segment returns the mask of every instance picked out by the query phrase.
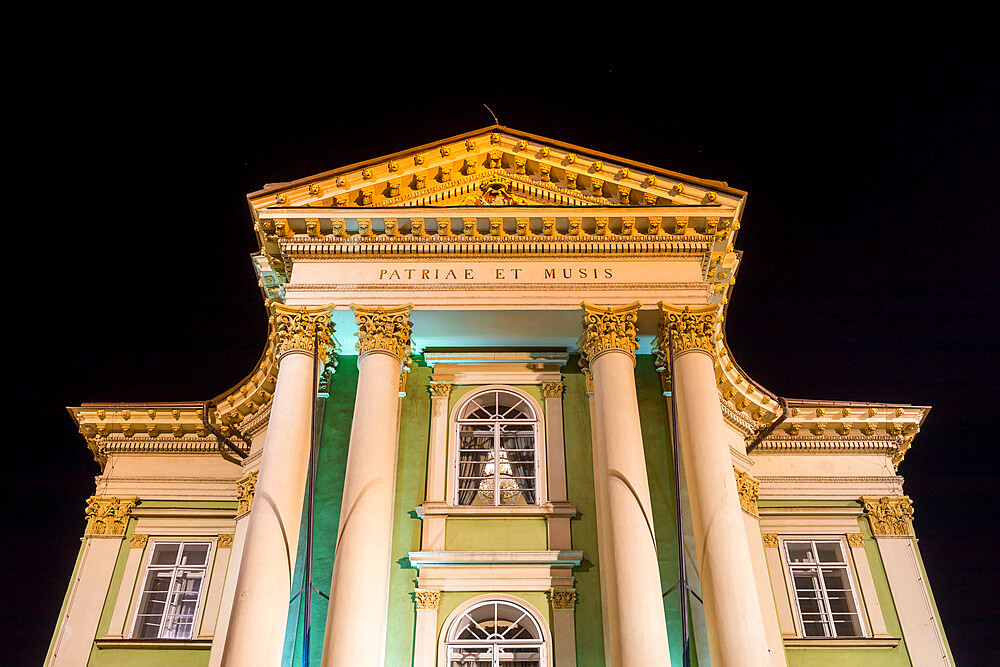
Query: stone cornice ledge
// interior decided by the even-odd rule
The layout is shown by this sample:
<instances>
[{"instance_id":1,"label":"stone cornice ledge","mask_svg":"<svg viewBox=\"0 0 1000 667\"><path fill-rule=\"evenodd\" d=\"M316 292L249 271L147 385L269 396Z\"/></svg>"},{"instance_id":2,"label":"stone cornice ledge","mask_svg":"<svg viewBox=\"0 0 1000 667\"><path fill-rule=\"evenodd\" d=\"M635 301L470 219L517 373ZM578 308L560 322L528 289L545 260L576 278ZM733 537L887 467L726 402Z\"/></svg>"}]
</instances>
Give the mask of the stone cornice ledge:
<instances>
[{"instance_id":1,"label":"stone cornice ledge","mask_svg":"<svg viewBox=\"0 0 1000 667\"><path fill-rule=\"evenodd\" d=\"M186 640L166 640L158 639L152 640L130 639L104 638L95 640L96 646L100 649L140 649L161 650L166 649L207 650L212 648L213 638Z\"/></svg>"},{"instance_id":2,"label":"stone cornice ledge","mask_svg":"<svg viewBox=\"0 0 1000 667\"><path fill-rule=\"evenodd\" d=\"M900 642L900 638L890 637L884 638L783 638L784 647L791 649L805 648L824 649L839 648L862 649L888 649L895 648Z\"/></svg>"},{"instance_id":3,"label":"stone cornice ledge","mask_svg":"<svg viewBox=\"0 0 1000 667\"><path fill-rule=\"evenodd\" d=\"M540 551L429 551L409 552L408 556L411 565L418 569L429 566L486 566L509 565L540 565L562 567L578 567L583 559L583 550L567 550L563 551L545 550Z\"/></svg>"},{"instance_id":4,"label":"stone cornice ledge","mask_svg":"<svg viewBox=\"0 0 1000 667\"><path fill-rule=\"evenodd\" d=\"M419 518L429 515L438 515L462 517L471 516L575 516L577 512L577 506L571 504L563 503L550 503L542 505L522 506L458 506L441 503L426 503L413 508Z\"/></svg>"}]
</instances>

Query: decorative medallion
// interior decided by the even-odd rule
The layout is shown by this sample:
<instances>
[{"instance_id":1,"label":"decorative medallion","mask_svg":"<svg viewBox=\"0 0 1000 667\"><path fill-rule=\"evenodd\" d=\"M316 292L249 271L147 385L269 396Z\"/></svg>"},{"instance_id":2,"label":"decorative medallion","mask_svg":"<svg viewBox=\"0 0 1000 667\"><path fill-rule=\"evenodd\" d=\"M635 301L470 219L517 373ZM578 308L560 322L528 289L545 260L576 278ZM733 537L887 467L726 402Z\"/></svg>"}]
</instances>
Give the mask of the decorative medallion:
<instances>
[{"instance_id":1,"label":"decorative medallion","mask_svg":"<svg viewBox=\"0 0 1000 667\"><path fill-rule=\"evenodd\" d=\"M758 503L760 481L749 475L749 474L733 467L740 504L743 510L755 516L759 516Z\"/></svg>"},{"instance_id":2,"label":"decorative medallion","mask_svg":"<svg viewBox=\"0 0 1000 667\"><path fill-rule=\"evenodd\" d=\"M417 610L437 610L440 602L441 592L428 590L416 589L414 592L415 605Z\"/></svg>"},{"instance_id":3,"label":"decorative medallion","mask_svg":"<svg viewBox=\"0 0 1000 667\"><path fill-rule=\"evenodd\" d=\"M882 536L900 535L905 536L913 535L912 523L913 509L912 501L906 496L885 496L883 497L861 497L862 502L872 528L873 535Z\"/></svg>"},{"instance_id":4,"label":"decorative medallion","mask_svg":"<svg viewBox=\"0 0 1000 667\"><path fill-rule=\"evenodd\" d=\"M641 305L638 301L629 305L614 307L601 307L584 302L582 306L584 311L583 322L583 333L578 343L584 358L588 364L596 355L609 350L621 350L633 356L639 345L636 326L638 309Z\"/></svg>"},{"instance_id":5,"label":"decorative medallion","mask_svg":"<svg viewBox=\"0 0 1000 667\"><path fill-rule=\"evenodd\" d=\"M85 512L87 519L86 535L116 535L123 536L132 510L137 505L138 497L93 496L87 500Z\"/></svg>"},{"instance_id":6,"label":"decorative medallion","mask_svg":"<svg viewBox=\"0 0 1000 667\"><path fill-rule=\"evenodd\" d=\"M356 346L359 356L375 350L381 350L389 352L402 359L406 358L410 351L410 337L412 325L408 317L412 307L412 303L403 306L367 308L362 306L352 305L358 330L359 341Z\"/></svg>"},{"instance_id":7,"label":"decorative medallion","mask_svg":"<svg viewBox=\"0 0 1000 667\"><path fill-rule=\"evenodd\" d=\"M481 194L477 196L473 195L465 200L465 205L484 206L514 206L523 205L527 203L524 199L510 194L511 182L507 179L497 174L493 174L478 184Z\"/></svg>"}]
</instances>

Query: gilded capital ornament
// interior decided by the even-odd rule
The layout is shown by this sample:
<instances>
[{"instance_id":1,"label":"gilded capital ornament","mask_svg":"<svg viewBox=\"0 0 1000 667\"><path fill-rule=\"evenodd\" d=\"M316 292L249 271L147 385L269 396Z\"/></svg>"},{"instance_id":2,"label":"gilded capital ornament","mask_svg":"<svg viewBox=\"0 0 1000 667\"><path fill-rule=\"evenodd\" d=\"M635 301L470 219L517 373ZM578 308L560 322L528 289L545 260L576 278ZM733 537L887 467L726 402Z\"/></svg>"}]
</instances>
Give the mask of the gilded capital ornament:
<instances>
[{"instance_id":1,"label":"gilded capital ornament","mask_svg":"<svg viewBox=\"0 0 1000 667\"><path fill-rule=\"evenodd\" d=\"M862 497L861 501L868 516L874 536L888 536L897 535L906 536L913 535L912 522L913 510L912 501L906 496L886 496L882 497Z\"/></svg>"},{"instance_id":2,"label":"gilded capital ornament","mask_svg":"<svg viewBox=\"0 0 1000 667\"><path fill-rule=\"evenodd\" d=\"M402 359L406 358L410 351L410 337L412 326L408 316L412 308L412 303L401 306L368 308L352 304L356 323L359 329L357 335L359 340L356 346L359 356L375 350L386 351Z\"/></svg>"},{"instance_id":3,"label":"gilded capital ornament","mask_svg":"<svg viewBox=\"0 0 1000 667\"><path fill-rule=\"evenodd\" d=\"M434 382L432 381L429 386L429 390L432 398L449 398L453 387L453 383L443 382Z\"/></svg>"},{"instance_id":4,"label":"gilded capital ornament","mask_svg":"<svg viewBox=\"0 0 1000 667\"><path fill-rule=\"evenodd\" d=\"M578 343L584 358L588 364L600 353L610 350L621 350L633 356L639 345L636 326L638 310L641 304L637 301L629 305L613 307L601 307L584 302L582 306L584 311L583 322L583 333Z\"/></svg>"},{"instance_id":5,"label":"gilded capital ornament","mask_svg":"<svg viewBox=\"0 0 1000 667\"><path fill-rule=\"evenodd\" d=\"M542 384L543 394L545 398L561 398L564 390L564 386L562 382L544 382Z\"/></svg>"},{"instance_id":6,"label":"gilded capital ornament","mask_svg":"<svg viewBox=\"0 0 1000 667\"><path fill-rule=\"evenodd\" d=\"M148 541L149 535L145 534L134 533L131 537L130 544L130 549L144 549Z\"/></svg>"},{"instance_id":7,"label":"gilded capital ornament","mask_svg":"<svg viewBox=\"0 0 1000 667\"><path fill-rule=\"evenodd\" d=\"M314 341L318 333L320 359L325 364L336 352L336 342L333 336L333 327L330 321L333 306L311 307L293 307L273 301L270 306L272 336L275 343L275 350L278 358L289 352L297 350L312 354Z\"/></svg>"},{"instance_id":8,"label":"gilded capital ornament","mask_svg":"<svg viewBox=\"0 0 1000 667\"><path fill-rule=\"evenodd\" d=\"M441 591L435 591L416 589L414 592L414 598L417 610L434 610L438 609L441 595Z\"/></svg>"},{"instance_id":9,"label":"gilded capital ornament","mask_svg":"<svg viewBox=\"0 0 1000 667\"><path fill-rule=\"evenodd\" d=\"M253 471L237 482L237 486L238 506L236 515L239 517L251 511L258 475L258 471Z\"/></svg>"},{"instance_id":10,"label":"gilded capital ornament","mask_svg":"<svg viewBox=\"0 0 1000 667\"><path fill-rule=\"evenodd\" d=\"M774 533L762 533L762 540L764 548L779 548L779 541L778 534Z\"/></svg>"},{"instance_id":11,"label":"gilded capital ornament","mask_svg":"<svg viewBox=\"0 0 1000 667\"><path fill-rule=\"evenodd\" d=\"M138 502L138 497L93 496L87 500L85 512L87 523L85 534L90 535L124 535L131 512Z\"/></svg>"},{"instance_id":12,"label":"gilded capital ornament","mask_svg":"<svg viewBox=\"0 0 1000 667\"><path fill-rule=\"evenodd\" d=\"M688 350L699 349L714 355L715 340L719 311L718 305L679 308L663 302L659 302L660 316L658 331L654 344L658 367L665 367L668 356L668 347L672 341L674 355Z\"/></svg>"},{"instance_id":13,"label":"gilded capital ornament","mask_svg":"<svg viewBox=\"0 0 1000 667\"><path fill-rule=\"evenodd\" d=\"M757 504L759 493L760 482L748 474L734 467L734 471L737 489L741 506L743 510L755 516L759 516L758 504Z\"/></svg>"},{"instance_id":14,"label":"gilded capital ornament","mask_svg":"<svg viewBox=\"0 0 1000 667\"><path fill-rule=\"evenodd\" d=\"M851 548L864 548L864 538L863 534L859 533L847 533L846 536L848 544Z\"/></svg>"},{"instance_id":15,"label":"gilded capital ornament","mask_svg":"<svg viewBox=\"0 0 1000 667\"><path fill-rule=\"evenodd\" d=\"M226 548L231 549L233 545L234 539L234 534L219 534L217 542L217 548L222 549Z\"/></svg>"},{"instance_id":16,"label":"gilded capital ornament","mask_svg":"<svg viewBox=\"0 0 1000 667\"><path fill-rule=\"evenodd\" d=\"M553 609L574 609L576 600L577 593L575 589L550 589L550 597Z\"/></svg>"}]
</instances>

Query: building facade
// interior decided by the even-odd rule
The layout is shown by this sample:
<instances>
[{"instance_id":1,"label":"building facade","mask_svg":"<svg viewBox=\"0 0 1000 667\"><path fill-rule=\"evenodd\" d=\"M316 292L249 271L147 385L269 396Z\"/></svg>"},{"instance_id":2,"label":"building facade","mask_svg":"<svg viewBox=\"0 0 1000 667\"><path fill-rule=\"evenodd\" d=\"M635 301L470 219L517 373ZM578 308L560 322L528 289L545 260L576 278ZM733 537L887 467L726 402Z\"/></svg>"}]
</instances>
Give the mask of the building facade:
<instances>
[{"instance_id":1,"label":"building facade","mask_svg":"<svg viewBox=\"0 0 1000 667\"><path fill-rule=\"evenodd\" d=\"M776 396L746 375L731 356L725 334L726 309L741 259L735 245L747 194L720 182L695 178L502 127L495 126L252 193L247 197L261 250L252 257L270 321L269 345L250 376L209 402L89 404L68 409L103 470L86 505L83 542L46 660L51 665L301 665L306 641L311 665L544 666L681 664L685 634L696 665L953 665L916 544L912 504L896 471L928 412L925 406L789 399Z\"/></svg>"}]
</instances>

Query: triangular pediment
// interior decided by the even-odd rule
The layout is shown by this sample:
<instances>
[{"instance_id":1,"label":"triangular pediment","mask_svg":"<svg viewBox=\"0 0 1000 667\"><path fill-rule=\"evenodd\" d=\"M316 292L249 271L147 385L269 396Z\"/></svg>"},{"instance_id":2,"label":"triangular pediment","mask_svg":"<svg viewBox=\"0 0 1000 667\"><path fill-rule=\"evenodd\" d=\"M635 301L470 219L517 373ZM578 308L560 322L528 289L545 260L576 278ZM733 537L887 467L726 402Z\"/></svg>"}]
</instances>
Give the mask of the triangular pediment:
<instances>
[{"instance_id":1,"label":"triangular pediment","mask_svg":"<svg viewBox=\"0 0 1000 667\"><path fill-rule=\"evenodd\" d=\"M493 126L287 183L271 185L247 196L255 213L272 207L376 207L497 205L491 195L501 187L506 195L501 205L590 206L647 206L738 205L746 195L722 182L701 179L500 126Z\"/></svg>"}]
</instances>

